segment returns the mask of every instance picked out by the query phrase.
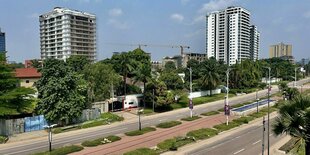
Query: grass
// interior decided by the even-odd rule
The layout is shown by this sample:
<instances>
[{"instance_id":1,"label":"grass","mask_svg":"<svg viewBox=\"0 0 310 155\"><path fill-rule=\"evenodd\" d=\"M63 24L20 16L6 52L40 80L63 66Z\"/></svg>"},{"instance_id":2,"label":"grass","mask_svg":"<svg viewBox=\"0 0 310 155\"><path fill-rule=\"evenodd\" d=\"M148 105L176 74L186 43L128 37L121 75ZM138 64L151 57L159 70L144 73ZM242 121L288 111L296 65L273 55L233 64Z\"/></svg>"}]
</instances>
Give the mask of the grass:
<instances>
[{"instance_id":1,"label":"grass","mask_svg":"<svg viewBox=\"0 0 310 155\"><path fill-rule=\"evenodd\" d=\"M126 153L123 154L125 155L158 155L160 154L156 151L149 148L140 148Z\"/></svg>"},{"instance_id":2,"label":"grass","mask_svg":"<svg viewBox=\"0 0 310 155\"><path fill-rule=\"evenodd\" d=\"M209 111L211 112L202 113L201 115L205 116L209 116L219 114L221 112L217 111Z\"/></svg>"},{"instance_id":3,"label":"grass","mask_svg":"<svg viewBox=\"0 0 310 155\"><path fill-rule=\"evenodd\" d=\"M125 135L130 136L136 136L144 134L149 132L156 131L156 128L150 127L144 127L146 128L142 128L140 132L140 130L138 130L127 132L126 131Z\"/></svg>"},{"instance_id":4,"label":"grass","mask_svg":"<svg viewBox=\"0 0 310 155\"><path fill-rule=\"evenodd\" d=\"M154 109L145 108L143 111L144 116L145 115L149 115L154 113L153 110Z\"/></svg>"},{"instance_id":5,"label":"grass","mask_svg":"<svg viewBox=\"0 0 310 155\"><path fill-rule=\"evenodd\" d=\"M220 94L216 94L211 96L206 96L195 98L193 98L193 104L196 105L203 104L209 102L211 102L219 100L224 99L224 97L227 95L224 93ZM174 103L169 106L171 106L171 110L177 109L184 108L188 107L189 100L185 94L183 97L182 95L178 103ZM230 97L236 96L233 94L229 94L229 98Z\"/></svg>"},{"instance_id":6,"label":"grass","mask_svg":"<svg viewBox=\"0 0 310 155\"><path fill-rule=\"evenodd\" d=\"M111 123L119 121L123 121L124 119L124 118L112 113L109 112L101 114L100 118L103 119L104 119L110 122Z\"/></svg>"},{"instance_id":7,"label":"grass","mask_svg":"<svg viewBox=\"0 0 310 155\"><path fill-rule=\"evenodd\" d=\"M82 146L72 145L71 146L67 146L55 149L54 149L50 152L46 151L48 152L35 153L34 155L66 155L71 153L80 151L84 149Z\"/></svg>"},{"instance_id":8,"label":"grass","mask_svg":"<svg viewBox=\"0 0 310 155\"><path fill-rule=\"evenodd\" d=\"M104 144L111 143L116 141L121 140L121 138L117 136L112 135L107 137L101 138L100 138L90 141L86 141L82 142L82 146L89 147L93 147Z\"/></svg>"},{"instance_id":9,"label":"grass","mask_svg":"<svg viewBox=\"0 0 310 155\"><path fill-rule=\"evenodd\" d=\"M173 151L178 150L176 149L187 144L191 143L195 141L196 140L190 137L175 137L177 138L168 139L158 144L157 143L157 147L163 152L168 151L168 150Z\"/></svg>"},{"instance_id":10,"label":"grass","mask_svg":"<svg viewBox=\"0 0 310 155\"><path fill-rule=\"evenodd\" d=\"M196 139L200 139L200 140L209 138L214 136L218 134L218 131L213 129L205 128L201 128L203 129L200 129L188 132L186 135L192 137L194 137Z\"/></svg>"},{"instance_id":11,"label":"grass","mask_svg":"<svg viewBox=\"0 0 310 155\"><path fill-rule=\"evenodd\" d=\"M192 116L194 117L189 117L183 118L180 120L187 121L192 121L202 118L198 116Z\"/></svg>"},{"instance_id":12,"label":"grass","mask_svg":"<svg viewBox=\"0 0 310 155\"><path fill-rule=\"evenodd\" d=\"M7 137L5 136L1 136L0 134L0 144L2 144L6 142L7 141Z\"/></svg>"},{"instance_id":13,"label":"grass","mask_svg":"<svg viewBox=\"0 0 310 155\"><path fill-rule=\"evenodd\" d=\"M171 121L167 122L164 122L157 125L156 127L161 128L169 128L182 124L180 121Z\"/></svg>"},{"instance_id":14,"label":"grass","mask_svg":"<svg viewBox=\"0 0 310 155\"><path fill-rule=\"evenodd\" d=\"M295 152L297 151L296 146L300 146L298 145L300 144L298 138L292 137L291 139L279 148L279 150L285 151L286 153L290 152ZM296 153L292 153L294 154Z\"/></svg>"},{"instance_id":15,"label":"grass","mask_svg":"<svg viewBox=\"0 0 310 155\"><path fill-rule=\"evenodd\" d=\"M226 123L218 124L220 125L216 125L212 128L214 128L218 130L218 132L222 132L228 130L229 130L238 126L242 124L241 123L233 122L229 122L227 126Z\"/></svg>"}]
</instances>

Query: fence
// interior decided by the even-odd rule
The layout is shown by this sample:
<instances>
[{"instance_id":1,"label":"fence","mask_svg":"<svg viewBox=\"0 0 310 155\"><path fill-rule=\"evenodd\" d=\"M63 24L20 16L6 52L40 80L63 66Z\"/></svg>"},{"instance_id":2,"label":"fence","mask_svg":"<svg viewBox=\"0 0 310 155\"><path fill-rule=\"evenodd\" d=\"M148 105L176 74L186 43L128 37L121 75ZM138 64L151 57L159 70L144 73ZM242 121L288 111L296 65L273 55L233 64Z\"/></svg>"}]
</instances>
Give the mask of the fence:
<instances>
[{"instance_id":1,"label":"fence","mask_svg":"<svg viewBox=\"0 0 310 155\"><path fill-rule=\"evenodd\" d=\"M39 130L43 130L45 125L47 125L47 123L43 115L38 115L40 116L28 117L17 119L10 119L4 120L6 119L0 119L0 135L5 135L9 136L15 134L26 132L36 131ZM100 109L96 108L92 108L94 109L87 109L82 111L82 115L73 122L79 123L99 118L101 113L100 114Z\"/></svg>"},{"instance_id":2,"label":"fence","mask_svg":"<svg viewBox=\"0 0 310 155\"><path fill-rule=\"evenodd\" d=\"M207 91L202 91L194 92L190 93L189 98L195 98L205 96L210 95L210 91L209 90ZM221 89L214 89L216 90L212 90L212 94L220 94L221 93Z\"/></svg>"}]
</instances>

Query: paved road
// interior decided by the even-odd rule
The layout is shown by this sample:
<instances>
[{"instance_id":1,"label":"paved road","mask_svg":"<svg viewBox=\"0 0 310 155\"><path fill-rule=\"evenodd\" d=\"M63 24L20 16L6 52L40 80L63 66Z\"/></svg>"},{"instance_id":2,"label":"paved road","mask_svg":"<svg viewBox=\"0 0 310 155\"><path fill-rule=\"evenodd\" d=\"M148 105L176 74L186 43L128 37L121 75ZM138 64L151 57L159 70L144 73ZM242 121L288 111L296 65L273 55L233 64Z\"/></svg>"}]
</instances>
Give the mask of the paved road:
<instances>
[{"instance_id":1,"label":"paved road","mask_svg":"<svg viewBox=\"0 0 310 155\"><path fill-rule=\"evenodd\" d=\"M64 133L58 134L53 137L53 148L58 147L65 145L72 144L76 144L86 140L97 139L95 138L111 135L121 134L122 133L133 130L137 130L138 126L136 119L117 123L107 126L103 126L86 129ZM0 145L0 154L12 155L16 155L31 154L31 153L44 151L48 149L47 137L43 137L45 138L40 138L19 142L4 144ZM184 117L189 116L189 110L186 108L173 111L154 115L150 116L146 116L142 118L142 122L143 126L152 126L157 124L161 122L172 120L177 120ZM220 100L206 104L200 105L194 107L194 114L199 114L205 112L216 110L223 108L224 104L224 100ZM229 99L229 104L232 105L249 101L255 100L256 93L249 94L232 98ZM261 90L263 91L259 91L258 95L260 98L267 95L267 90ZM304 80L298 81L297 85L308 82L310 80L305 78ZM277 92L279 88L272 88L271 92L272 94Z\"/></svg>"},{"instance_id":2,"label":"paved road","mask_svg":"<svg viewBox=\"0 0 310 155\"><path fill-rule=\"evenodd\" d=\"M261 153L262 151L262 141L263 129L262 125L256 125L254 126L250 126L252 127L240 131L214 142L209 144L203 145L185 154L196 155L206 155L204 154L213 155L257 155ZM274 135L270 134L270 144L271 146L281 139L285 137L284 136L280 136L276 137ZM265 151L267 148L267 126L266 124L265 139Z\"/></svg>"}]
</instances>

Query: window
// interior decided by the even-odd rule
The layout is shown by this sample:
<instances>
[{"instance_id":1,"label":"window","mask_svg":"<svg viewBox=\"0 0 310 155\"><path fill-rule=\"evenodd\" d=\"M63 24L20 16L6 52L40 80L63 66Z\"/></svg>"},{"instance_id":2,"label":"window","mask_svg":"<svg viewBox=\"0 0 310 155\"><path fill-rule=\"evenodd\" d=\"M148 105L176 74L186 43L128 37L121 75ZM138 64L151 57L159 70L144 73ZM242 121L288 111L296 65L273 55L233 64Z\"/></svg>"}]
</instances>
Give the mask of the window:
<instances>
[{"instance_id":1,"label":"window","mask_svg":"<svg viewBox=\"0 0 310 155\"><path fill-rule=\"evenodd\" d=\"M29 83L29 80L26 80L26 83Z\"/></svg>"},{"instance_id":2,"label":"window","mask_svg":"<svg viewBox=\"0 0 310 155\"><path fill-rule=\"evenodd\" d=\"M135 103L133 102L129 102L130 105L133 105Z\"/></svg>"}]
</instances>

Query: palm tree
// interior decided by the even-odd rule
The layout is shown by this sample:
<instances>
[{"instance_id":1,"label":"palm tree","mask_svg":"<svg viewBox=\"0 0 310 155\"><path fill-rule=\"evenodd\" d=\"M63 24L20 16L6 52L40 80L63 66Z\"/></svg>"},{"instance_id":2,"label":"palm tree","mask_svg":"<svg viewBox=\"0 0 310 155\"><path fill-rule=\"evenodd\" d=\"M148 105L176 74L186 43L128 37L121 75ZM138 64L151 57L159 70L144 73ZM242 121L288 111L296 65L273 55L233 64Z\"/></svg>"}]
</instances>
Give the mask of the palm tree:
<instances>
[{"instance_id":1,"label":"palm tree","mask_svg":"<svg viewBox=\"0 0 310 155\"><path fill-rule=\"evenodd\" d=\"M305 142L305 149L306 155L310 155L310 97L308 96L298 96L291 101L286 103L284 103L284 105L280 107L279 114L275 121L275 124L273 124L273 132L277 135L281 135L279 134L285 133L297 138L300 140Z\"/></svg>"},{"instance_id":2,"label":"palm tree","mask_svg":"<svg viewBox=\"0 0 310 155\"><path fill-rule=\"evenodd\" d=\"M122 94L126 95L126 80L128 75L133 69L132 64L133 64L129 54L125 53L122 53L120 56L120 60L119 58L118 62L120 66L120 71L123 77L123 83L124 93Z\"/></svg>"},{"instance_id":3,"label":"palm tree","mask_svg":"<svg viewBox=\"0 0 310 155\"><path fill-rule=\"evenodd\" d=\"M133 76L134 83L139 82L139 81L143 82L143 97L144 109L145 107L145 96L146 82L147 82L150 77L151 79L151 66L147 64L142 64L140 65L139 65L138 69L133 72L134 74L134 78Z\"/></svg>"},{"instance_id":4,"label":"palm tree","mask_svg":"<svg viewBox=\"0 0 310 155\"><path fill-rule=\"evenodd\" d=\"M212 58L208 60L203 62L201 66L200 74L201 78L201 82L202 86L208 88L210 92L210 97L212 94L212 89L216 88L216 86L220 83L220 79L218 71L219 71L217 65L217 61L213 58Z\"/></svg>"}]
</instances>

